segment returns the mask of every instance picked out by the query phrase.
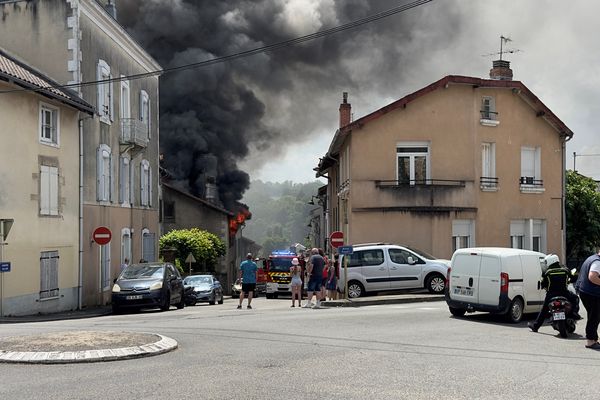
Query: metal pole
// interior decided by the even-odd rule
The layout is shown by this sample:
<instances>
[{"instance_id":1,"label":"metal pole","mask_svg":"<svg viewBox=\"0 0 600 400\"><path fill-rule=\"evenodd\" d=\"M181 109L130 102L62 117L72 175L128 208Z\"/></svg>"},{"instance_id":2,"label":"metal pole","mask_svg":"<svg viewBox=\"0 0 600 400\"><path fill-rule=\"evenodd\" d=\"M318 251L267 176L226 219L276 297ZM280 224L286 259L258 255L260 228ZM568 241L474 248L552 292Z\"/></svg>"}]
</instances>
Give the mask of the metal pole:
<instances>
[{"instance_id":1,"label":"metal pole","mask_svg":"<svg viewBox=\"0 0 600 400\"><path fill-rule=\"evenodd\" d=\"M345 256L344 257L344 288L345 286L344 292L345 296L345 300L348 300L348 286L347 271L348 259L347 255Z\"/></svg>"},{"instance_id":2,"label":"metal pole","mask_svg":"<svg viewBox=\"0 0 600 400\"><path fill-rule=\"evenodd\" d=\"M573 171L576 172L576 152L573 152Z\"/></svg>"},{"instance_id":3,"label":"metal pole","mask_svg":"<svg viewBox=\"0 0 600 400\"><path fill-rule=\"evenodd\" d=\"M3 260L3 249L5 244L4 241L4 221L0 220L0 264ZM3 279L4 273L0 271L0 318L4 317L3 316Z\"/></svg>"}]
</instances>

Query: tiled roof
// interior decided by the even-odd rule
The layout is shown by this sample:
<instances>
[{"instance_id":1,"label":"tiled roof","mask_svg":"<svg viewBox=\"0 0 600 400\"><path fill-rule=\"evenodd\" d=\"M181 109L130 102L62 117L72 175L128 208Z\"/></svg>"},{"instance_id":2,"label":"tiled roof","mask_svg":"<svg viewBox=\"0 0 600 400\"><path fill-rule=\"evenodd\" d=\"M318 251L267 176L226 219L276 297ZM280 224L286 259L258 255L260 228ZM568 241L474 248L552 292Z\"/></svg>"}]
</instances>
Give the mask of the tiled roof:
<instances>
[{"instance_id":1,"label":"tiled roof","mask_svg":"<svg viewBox=\"0 0 600 400\"><path fill-rule=\"evenodd\" d=\"M69 89L57 89L58 84L30 67L14 59L0 50L0 79L11 81L17 85L63 102L88 113L93 113L93 107L86 102Z\"/></svg>"}]
</instances>

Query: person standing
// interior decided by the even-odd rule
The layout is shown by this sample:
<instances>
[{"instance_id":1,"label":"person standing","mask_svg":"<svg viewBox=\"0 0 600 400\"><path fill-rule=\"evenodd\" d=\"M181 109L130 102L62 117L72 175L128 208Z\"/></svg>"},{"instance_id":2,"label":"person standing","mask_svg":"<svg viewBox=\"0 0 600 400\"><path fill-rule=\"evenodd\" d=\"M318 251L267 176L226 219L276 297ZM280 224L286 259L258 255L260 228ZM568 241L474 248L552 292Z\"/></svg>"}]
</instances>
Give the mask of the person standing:
<instances>
[{"instance_id":1,"label":"person standing","mask_svg":"<svg viewBox=\"0 0 600 400\"><path fill-rule=\"evenodd\" d=\"M587 258L582 265L579 274L575 287L587 312L586 335L587 343L585 347L596 350L600 350L600 343L598 343L598 327L600 323L600 252Z\"/></svg>"},{"instance_id":2,"label":"person standing","mask_svg":"<svg viewBox=\"0 0 600 400\"><path fill-rule=\"evenodd\" d=\"M121 265L120 270L121 272L128 267L129 263L129 259L127 258L126 257Z\"/></svg>"},{"instance_id":3,"label":"person standing","mask_svg":"<svg viewBox=\"0 0 600 400\"><path fill-rule=\"evenodd\" d=\"M309 308L311 307L317 309L321 307L321 286L324 263L324 258L319 254L319 250L316 248L312 248L311 255L307 268L307 273L309 276L307 291L307 301L303 308ZM313 305L312 300L313 293L317 296L316 304Z\"/></svg>"},{"instance_id":4,"label":"person standing","mask_svg":"<svg viewBox=\"0 0 600 400\"><path fill-rule=\"evenodd\" d=\"M240 264L240 268L238 274L238 279L242 279L242 288L240 293L239 304L236 309L241 309L243 300L245 295L247 296L248 300L247 309L252 309L251 303L256 285L256 280L258 267L256 263L252 260L253 257L251 253L247 253L246 260Z\"/></svg>"},{"instance_id":5,"label":"person standing","mask_svg":"<svg viewBox=\"0 0 600 400\"><path fill-rule=\"evenodd\" d=\"M291 307L295 307L295 301L297 297L298 303L298 307L301 307L302 278L301 276L302 270L298 258L292 258L292 265L290 269L291 279L291 283L292 303Z\"/></svg>"},{"instance_id":6,"label":"person standing","mask_svg":"<svg viewBox=\"0 0 600 400\"><path fill-rule=\"evenodd\" d=\"M337 262L330 262L328 273L328 279L326 287L327 289L329 300L336 300L337 298Z\"/></svg>"}]
</instances>

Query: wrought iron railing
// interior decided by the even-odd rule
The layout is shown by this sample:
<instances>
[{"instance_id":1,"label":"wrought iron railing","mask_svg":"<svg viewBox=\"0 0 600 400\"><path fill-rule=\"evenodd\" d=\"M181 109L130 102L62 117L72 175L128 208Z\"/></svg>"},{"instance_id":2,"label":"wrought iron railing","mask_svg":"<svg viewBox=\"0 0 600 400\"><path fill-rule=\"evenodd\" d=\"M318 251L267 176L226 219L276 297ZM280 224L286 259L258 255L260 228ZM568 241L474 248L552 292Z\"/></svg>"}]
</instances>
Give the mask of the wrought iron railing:
<instances>
[{"instance_id":1,"label":"wrought iron railing","mask_svg":"<svg viewBox=\"0 0 600 400\"><path fill-rule=\"evenodd\" d=\"M144 122L134 118L125 118L121 120L121 131L120 144L132 144L137 145L142 147L146 147L148 143L148 125Z\"/></svg>"},{"instance_id":2,"label":"wrought iron railing","mask_svg":"<svg viewBox=\"0 0 600 400\"><path fill-rule=\"evenodd\" d=\"M485 188L497 188L498 186L498 181L499 181L497 177L482 177L484 176L480 177L480 186L482 189Z\"/></svg>"},{"instance_id":3,"label":"wrought iron railing","mask_svg":"<svg viewBox=\"0 0 600 400\"><path fill-rule=\"evenodd\" d=\"M534 179L534 177L520 177L519 183L523 186L539 187L543 187L543 180L539 179Z\"/></svg>"},{"instance_id":4,"label":"wrought iron railing","mask_svg":"<svg viewBox=\"0 0 600 400\"><path fill-rule=\"evenodd\" d=\"M465 180L456 180L434 179L426 179L404 180L400 179L398 180L375 180L376 187L381 188L405 187L420 186L437 186L460 187L465 187Z\"/></svg>"},{"instance_id":5,"label":"wrought iron railing","mask_svg":"<svg viewBox=\"0 0 600 400\"><path fill-rule=\"evenodd\" d=\"M497 120L498 114L498 112L486 110L480 110L481 115L481 119L492 120Z\"/></svg>"}]
</instances>

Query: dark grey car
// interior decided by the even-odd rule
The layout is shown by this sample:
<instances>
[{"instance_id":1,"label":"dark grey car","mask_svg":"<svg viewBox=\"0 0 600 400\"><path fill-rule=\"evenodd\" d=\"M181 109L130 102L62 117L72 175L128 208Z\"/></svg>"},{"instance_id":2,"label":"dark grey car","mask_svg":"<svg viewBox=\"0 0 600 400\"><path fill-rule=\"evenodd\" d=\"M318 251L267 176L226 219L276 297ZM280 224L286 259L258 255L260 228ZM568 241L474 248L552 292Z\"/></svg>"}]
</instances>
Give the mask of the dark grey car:
<instances>
[{"instance_id":1,"label":"dark grey car","mask_svg":"<svg viewBox=\"0 0 600 400\"><path fill-rule=\"evenodd\" d=\"M184 286L193 286L193 291L188 298L187 305L194 305L198 302L207 302L211 305L217 304L223 304L224 300L223 293L223 289L221 284L213 275L189 275L184 280Z\"/></svg>"},{"instance_id":2,"label":"dark grey car","mask_svg":"<svg viewBox=\"0 0 600 400\"><path fill-rule=\"evenodd\" d=\"M113 312L117 313L124 309L159 308L164 311L168 311L171 305L175 305L180 309L185 306L183 281L177 269L171 263L145 263L128 265L116 280L112 290L112 304Z\"/></svg>"}]
</instances>

